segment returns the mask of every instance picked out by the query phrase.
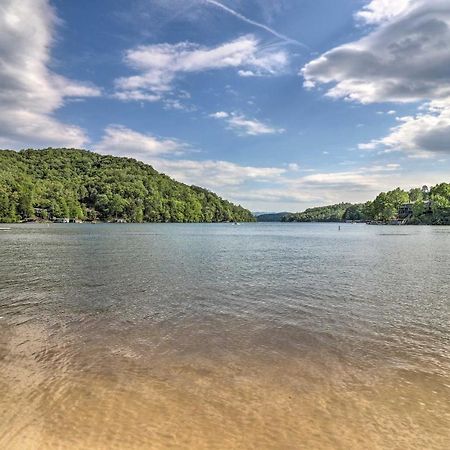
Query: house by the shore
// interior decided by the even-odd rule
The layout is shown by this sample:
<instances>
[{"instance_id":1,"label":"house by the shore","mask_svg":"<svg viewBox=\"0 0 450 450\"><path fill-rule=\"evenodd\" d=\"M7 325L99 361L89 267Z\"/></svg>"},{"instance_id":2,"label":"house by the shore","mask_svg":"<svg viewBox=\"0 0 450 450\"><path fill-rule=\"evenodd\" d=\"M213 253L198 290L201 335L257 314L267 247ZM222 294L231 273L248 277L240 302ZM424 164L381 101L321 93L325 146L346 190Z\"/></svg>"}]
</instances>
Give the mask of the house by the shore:
<instances>
[{"instance_id":1,"label":"house by the shore","mask_svg":"<svg viewBox=\"0 0 450 450\"><path fill-rule=\"evenodd\" d=\"M398 210L398 219L405 219L413 215L413 210L415 203L403 203ZM432 202L429 200L423 202L424 206L424 212L430 212L432 207Z\"/></svg>"}]
</instances>

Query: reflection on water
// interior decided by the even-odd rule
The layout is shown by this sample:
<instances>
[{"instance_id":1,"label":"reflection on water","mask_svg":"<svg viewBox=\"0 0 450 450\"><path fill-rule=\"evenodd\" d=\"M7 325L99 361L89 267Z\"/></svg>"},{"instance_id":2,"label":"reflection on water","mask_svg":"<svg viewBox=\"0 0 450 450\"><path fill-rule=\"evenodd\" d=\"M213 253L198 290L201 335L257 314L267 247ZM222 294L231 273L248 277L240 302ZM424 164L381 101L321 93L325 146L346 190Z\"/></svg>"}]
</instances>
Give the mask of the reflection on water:
<instances>
[{"instance_id":1,"label":"reflection on water","mask_svg":"<svg viewBox=\"0 0 450 450\"><path fill-rule=\"evenodd\" d=\"M252 224L236 227L229 225L18 225L0 235L0 449L220 448L349 449L448 449L450 441L450 316L449 305L450 229L434 227L389 227L345 226L302 224Z\"/></svg>"}]
</instances>

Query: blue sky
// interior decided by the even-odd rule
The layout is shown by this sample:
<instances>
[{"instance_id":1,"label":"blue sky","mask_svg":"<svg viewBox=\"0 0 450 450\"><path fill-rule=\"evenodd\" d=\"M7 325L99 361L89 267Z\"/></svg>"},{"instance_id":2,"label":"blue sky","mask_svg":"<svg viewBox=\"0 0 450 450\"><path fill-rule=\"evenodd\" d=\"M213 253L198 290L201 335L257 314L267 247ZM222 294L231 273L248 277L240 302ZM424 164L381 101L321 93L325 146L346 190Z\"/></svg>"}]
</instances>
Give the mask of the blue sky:
<instances>
[{"instance_id":1,"label":"blue sky","mask_svg":"<svg viewBox=\"0 0 450 450\"><path fill-rule=\"evenodd\" d=\"M85 148L97 152L137 158L183 182L204 186L255 211L298 211L310 206L371 199L381 190L450 181L450 3L446 0L280 0L276 2L264 0L77 0L0 0L0 147L14 149L55 146Z\"/></svg>"}]
</instances>

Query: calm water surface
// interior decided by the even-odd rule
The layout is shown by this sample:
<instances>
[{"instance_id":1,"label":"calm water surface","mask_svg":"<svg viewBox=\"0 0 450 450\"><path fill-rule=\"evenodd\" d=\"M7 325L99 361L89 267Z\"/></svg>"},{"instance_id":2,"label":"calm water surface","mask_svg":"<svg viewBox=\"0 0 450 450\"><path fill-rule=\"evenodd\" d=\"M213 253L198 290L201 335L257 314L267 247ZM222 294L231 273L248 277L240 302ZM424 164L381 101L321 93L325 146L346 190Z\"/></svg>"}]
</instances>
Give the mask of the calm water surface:
<instances>
[{"instance_id":1,"label":"calm water surface","mask_svg":"<svg viewBox=\"0 0 450 450\"><path fill-rule=\"evenodd\" d=\"M159 225L11 225L11 231L0 231L0 449L136 449L146 448L364 449L450 449L450 227L398 227L343 225L340 233L335 224Z\"/></svg>"}]
</instances>

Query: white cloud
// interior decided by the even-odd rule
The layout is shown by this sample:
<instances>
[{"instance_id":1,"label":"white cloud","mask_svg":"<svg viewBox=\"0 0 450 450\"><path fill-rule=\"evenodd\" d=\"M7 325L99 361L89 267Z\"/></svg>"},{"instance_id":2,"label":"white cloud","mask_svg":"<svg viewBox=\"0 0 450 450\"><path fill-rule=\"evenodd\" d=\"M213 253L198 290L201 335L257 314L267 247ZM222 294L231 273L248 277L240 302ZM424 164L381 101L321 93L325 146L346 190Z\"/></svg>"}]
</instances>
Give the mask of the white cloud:
<instances>
[{"instance_id":1,"label":"white cloud","mask_svg":"<svg viewBox=\"0 0 450 450\"><path fill-rule=\"evenodd\" d=\"M379 24L388 21L405 12L409 8L410 8L413 2L410 0L371 0L362 10L356 13L356 17L369 24Z\"/></svg>"},{"instance_id":2,"label":"white cloud","mask_svg":"<svg viewBox=\"0 0 450 450\"><path fill-rule=\"evenodd\" d=\"M130 90L119 91L114 93L114 97L119 100L126 101L139 101L156 102L162 100L163 96L159 94L146 93L139 89L128 89Z\"/></svg>"},{"instance_id":3,"label":"white cloud","mask_svg":"<svg viewBox=\"0 0 450 450\"><path fill-rule=\"evenodd\" d=\"M254 77L258 75L254 72L250 70L239 70L238 73L239 76L244 77Z\"/></svg>"},{"instance_id":4,"label":"white cloud","mask_svg":"<svg viewBox=\"0 0 450 450\"><path fill-rule=\"evenodd\" d=\"M396 113L396 111L394 110L390 110L386 111L377 111L376 114L379 115L395 115Z\"/></svg>"},{"instance_id":5,"label":"white cloud","mask_svg":"<svg viewBox=\"0 0 450 450\"><path fill-rule=\"evenodd\" d=\"M149 158L166 154L181 154L187 147L187 145L175 139L162 139L149 134L140 133L119 125L109 125L105 130L102 139L93 148L100 153L118 156L125 156L135 158L144 161L149 161Z\"/></svg>"},{"instance_id":6,"label":"white cloud","mask_svg":"<svg viewBox=\"0 0 450 450\"><path fill-rule=\"evenodd\" d=\"M413 157L427 158L432 156L432 154L450 154L450 106L435 107L433 103L430 105L427 113L423 113L412 116L402 117L398 119L400 124L392 128L386 137L379 139L375 139L368 143L358 145L362 149L371 149L384 148L388 151L406 151Z\"/></svg>"},{"instance_id":7,"label":"white cloud","mask_svg":"<svg viewBox=\"0 0 450 450\"><path fill-rule=\"evenodd\" d=\"M357 41L334 48L307 64L302 70L306 85L310 87L324 84L327 89L327 95L333 98L341 98L362 103L387 102L431 102L431 107L421 107L422 111L413 117L404 118L401 124L393 128L388 136L359 146L364 149L376 148L384 146L388 150L401 150L416 156L430 156L434 153L450 153L449 137L450 99L450 44L450 2L446 0L373 0L357 14L358 18L374 26L367 36ZM390 110L387 114L394 115L396 111ZM435 109L436 102L439 102L439 108Z\"/></svg>"},{"instance_id":8,"label":"white cloud","mask_svg":"<svg viewBox=\"0 0 450 450\"><path fill-rule=\"evenodd\" d=\"M128 66L137 71L137 75L119 78L115 81L116 89L116 97L122 100L137 100L156 101L173 90L173 84L178 76L182 74L224 69L250 70L256 75L275 75L284 70L288 62L288 55L284 50L277 48L263 48L255 37L251 35L247 35L215 47L206 47L187 42L175 44L161 44L142 46L128 50L125 55L125 61Z\"/></svg>"},{"instance_id":9,"label":"white cloud","mask_svg":"<svg viewBox=\"0 0 450 450\"><path fill-rule=\"evenodd\" d=\"M170 138L162 138L146 133L140 133L120 125L110 125L105 129L103 137L92 149L100 153L133 158L151 164L157 169L185 183L201 185L210 188L241 185L247 181L263 182L274 181L286 172L286 169L277 167L262 167L246 166L222 160L205 160L199 161L187 159L173 159L192 149L189 145L176 139Z\"/></svg>"},{"instance_id":10,"label":"white cloud","mask_svg":"<svg viewBox=\"0 0 450 450\"><path fill-rule=\"evenodd\" d=\"M248 119L241 115L232 115L228 121L229 127L239 133L251 136L266 134L274 134L283 133L285 130L281 128L275 128L254 119Z\"/></svg>"},{"instance_id":11,"label":"white cloud","mask_svg":"<svg viewBox=\"0 0 450 450\"><path fill-rule=\"evenodd\" d=\"M188 104L179 99L173 98L167 98L163 99L163 101L164 106L162 107L167 110L174 110L192 112L197 110L196 106L190 105Z\"/></svg>"},{"instance_id":12,"label":"white cloud","mask_svg":"<svg viewBox=\"0 0 450 450\"><path fill-rule=\"evenodd\" d=\"M73 125L62 123L53 117L53 113L64 104L65 97L89 97L101 95L99 89L91 85L70 80L53 72L48 68L50 61L50 52L58 19L54 11L47 0L3 0L1 4L0 25L0 144L5 147L17 148L34 145L73 146L82 146L88 141L87 137L82 129Z\"/></svg>"},{"instance_id":13,"label":"white cloud","mask_svg":"<svg viewBox=\"0 0 450 450\"><path fill-rule=\"evenodd\" d=\"M296 163L289 163L288 165L288 169L294 172L296 172L300 170L300 166Z\"/></svg>"},{"instance_id":14,"label":"white cloud","mask_svg":"<svg viewBox=\"0 0 450 450\"><path fill-rule=\"evenodd\" d=\"M446 0L408 0L408 7L392 15L389 21L381 23L365 37L357 41L334 48L307 64L302 70L303 77L310 85L325 84L332 84L327 93L330 97L347 99L365 103L392 101L397 102L410 102L445 97L450 94L450 78L447 74L447 69L450 64L450 48L447 44L450 39L450 3ZM395 2L372 2L385 4L385 8L394 8Z\"/></svg>"},{"instance_id":15,"label":"white cloud","mask_svg":"<svg viewBox=\"0 0 450 450\"><path fill-rule=\"evenodd\" d=\"M229 116L228 112L220 111L212 114L210 114L210 117L218 119L228 118Z\"/></svg>"},{"instance_id":16,"label":"white cloud","mask_svg":"<svg viewBox=\"0 0 450 450\"><path fill-rule=\"evenodd\" d=\"M358 148L361 150L373 150L377 148L377 142L375 141L371 141L373 142L363 143L358 144Z\"/></svg>"},{"instance_id":17,"label":"white cloud","mask_svg":"<svg viewBox=\"0 0 450 450\"><path fill-rule=\"evenodd\" d=\"M297 177L287 173L280 177L269 188L265 185L258 187L252 186L244 190L230 187L224 190L228 198L241 202L252 210L265 211L301 211L308 207L328 205L343 202L363 202L374 199L379 192L390 190L398 186L407 190L415 186L423 184L433 185L443 180L446 173L423 174L419 172L405 171L397 164L390 164L376 165L356 168L352 171L338 172L325 172Z\"/></svg>"},{"instance_id":18,"label":"white cloud","mask_svg":"<svg viewBox=\"0 0 450 450\"><path fill-rule=\"evenodd\" d=\"M206 187L215 189L230 186L237 186L249 181L257 182L261 183L266 182L272 182L278 180L286 171L285 169L276 167L264 167L244 166L229 161L213 160L204 160L200 161L190 160L178 160L160 159L153 162L155 168L168 174L180 181L190 184L199 184Z\"/></svg>"},{"instance_id":19,"label":"white cloud","mask_svg":"<svg viewBox=\"0 0 450 450\"><path fill-rule=\"evenodd\" d=\"M225 194L236 202L243 203L253 210L270 211L283 211L288 210L291 212L295 212L312 205L316 205L323 200L323 196L313 192L307 192L301 191L295 188L288 188L285 186L278 187L255 189L246 189L245 191L233 189L228 189Z\"/></svg>"},{"instance_id":20,"label":"white cloud","mask_svg":"<svg viewBox=\"0 0 450 450\"><path fill-rule=\"evenodd\" d=\"M276 128L255 119L250 119L238 113L229 113L222 111L220 111L209 115L214 118L225 120L229 129L234 131L240 135L254 136L268 134L279 134L284 132L285 130L281 128Z\"/></svg>"},{"instance_id":21,"label":"white cloud","mask_svg":"<svg viewBox=\"0 0 450 450\"><path fill-rule=\"evenodd\" d=\"M406 177L399 164L391 163L386 164L376 164L356 168L350 171L334 172L325 172L309 174L295 179L291 179L286 182L288 189L296 189L303 193L308 194L317 198L321 198L321 203L347 201L351 202L358 201L365 201L372 198L382 190L393 189L393 176L401 176L403 182L407 184L411 181L410 178Z\"/></svg>"},{"instance_id":22,"label":"white cloud","mask_svg":"<svg viewBox=\"0 0 450 450\"><path fill-rule=\"evenodd\" d=\"M344 187L347 189L356 189L360 190L362 189L366 190L369 188L376 188L379 184L379 176L370 176L364 171L359 170L359 171L328 173L319 173L305 176L301 181L302 184L313 185L330 188Z\"/></svg>"}]
</instances>

